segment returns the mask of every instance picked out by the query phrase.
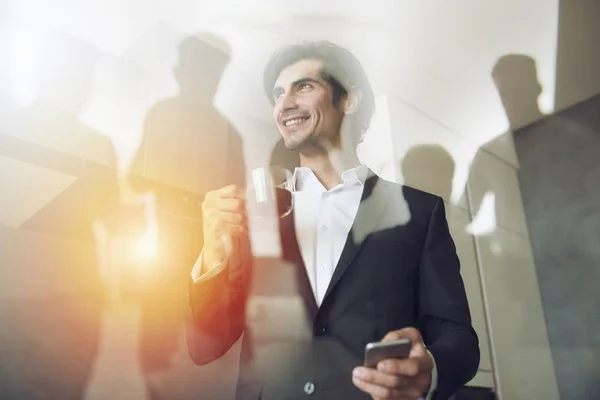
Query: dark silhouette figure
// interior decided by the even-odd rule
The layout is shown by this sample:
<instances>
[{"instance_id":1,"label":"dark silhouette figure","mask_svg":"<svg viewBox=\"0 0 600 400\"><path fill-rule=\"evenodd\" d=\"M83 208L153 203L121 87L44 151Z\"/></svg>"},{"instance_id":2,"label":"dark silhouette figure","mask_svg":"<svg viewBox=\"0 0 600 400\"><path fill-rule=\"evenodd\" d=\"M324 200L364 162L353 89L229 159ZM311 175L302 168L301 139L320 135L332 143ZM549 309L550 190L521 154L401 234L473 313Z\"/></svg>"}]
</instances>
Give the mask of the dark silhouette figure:
<instances>
[{"instance_id":1,"label":"dark silhouette figure","mask_svg":"<svg viewBox=\"0 0 600 400\"><path fill-rule=\"evenodd\" d=\"M2 221L0 244L1 263L3 271L0 313L0 399L82 399L92 369L98 346L100 321L104 300L104 287L98 262L98 251L93 226L107 217L115 209L118 199L114 149L109 139L80 121L78 117L91 91L94 68L99 54L96 48L75 38L55 32L47 32L38 53L37 98L31 107L19 109L10 125L0 135L2 155L9 158L14 167L2 174L16 177L13 184L5 188L5 200L12 195L24 194L20 202L13 202L13 214L20 217Z\"/></svg>"},{"instance_id":2,"label":"dark silhouette figure","mask_svg":"<svg viewBox=\"0 0 600 400\"><path fill-rule=\"evenodd\" d=\"M180 44L178 50L178 62L173 71L179 87L179 95L159 101L149 112L145 124L143 139L130 171L130 184L138 193L152 193L156 200L156 215L158 230L158 253L153 265L139 277L142 283L140 294L142 309L140 340L140 359L143 372L147 380L168 373L173 367L173 357L181 348L184 326L185 298L192 268L203 246L201 212L201 203L206 192L231 184L245 185L244 163L241 138L224 117L213 105L213 99L223 72L229 60L225 44L218 38L208 35L187 37ZM148 388L152 399L172 398L167 388L158 388L150 384ZM190 399L198 396L190 392Z\"/></svg>"},{"instance_id":3,"label":"dark silhouette figure","mask_svg":"<svg viewBox=\"0 0 600 400\"><path fill-rule=\"evenodd\" d=\"M541 94L543 89L538 79L537 72L536 61L529 56L517 54L509 54L500 58L495 65L492 72L492 77L497 88L500 98L508 119L510 128L512 130L518 129L529 122L537 120L544 116L539 109L538 102L538 98Z\"/></svg>"},{"instance_id":4,"label":"dark silhouette figure","mask_svg":"<svg viewBox=\"0 0 600 400\"><path fill-rule=\"evenodd\" d=\"M517 163L517 157L513 150L514 130L543 117L543 113L539 109L537 101L539 96L542 92L542 87L538 80L535 62L530 56L511 54L501 57L496 64L492 72L492 77L496 86L509 122L509 131L498 136L489 142L481 146L474 158L471 170L471 178L475 173L479 177L478 182L489 183L496 181L496 169L489 166L485 159L491 157L498 162ZM491 187L480 187L470 192L472 212L476 215L481 208L485 194L494 192ZM498 215L498 207L511 201L507 193L494 193L496 209L492 210Z\"/></svg>"},{"instance_id":5,"label":"dark silhouette figure","mask_svg":"<svg viewBox=\"0 0 600 400\"><path fill-rule=\"evenodd\" d=\"M454 175L455 163L452 157L442 146L436 145L424 145L411 147L402 160L401 165L401 169L405 184L440 196L445 200L449 201L452 191L452 184Z\"/></svg>"}]
</instances>

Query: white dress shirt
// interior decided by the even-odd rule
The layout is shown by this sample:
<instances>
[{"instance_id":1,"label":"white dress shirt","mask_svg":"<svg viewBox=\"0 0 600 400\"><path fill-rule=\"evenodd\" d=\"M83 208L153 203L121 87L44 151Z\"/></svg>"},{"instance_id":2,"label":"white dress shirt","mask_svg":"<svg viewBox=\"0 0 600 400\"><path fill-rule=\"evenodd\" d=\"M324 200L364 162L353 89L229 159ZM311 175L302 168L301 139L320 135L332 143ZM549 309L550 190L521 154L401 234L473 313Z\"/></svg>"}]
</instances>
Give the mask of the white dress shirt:
<instances>
[{"instance_id":1,"label":"white dress shirt","mask_svg":"<svg viewBox=\"0 0 600 400\"><path fill-rule=\"evenodd\" d=\"M341 176L343 182L329 190L324 187L310 169L305 167L296 168L293 178L294 211L296 234L300 250L318 307L320 306L330 282L356 215L362 195L365 181L368 171L365 164L355 168L344 171Z\"/></svg>"}]
</instances>

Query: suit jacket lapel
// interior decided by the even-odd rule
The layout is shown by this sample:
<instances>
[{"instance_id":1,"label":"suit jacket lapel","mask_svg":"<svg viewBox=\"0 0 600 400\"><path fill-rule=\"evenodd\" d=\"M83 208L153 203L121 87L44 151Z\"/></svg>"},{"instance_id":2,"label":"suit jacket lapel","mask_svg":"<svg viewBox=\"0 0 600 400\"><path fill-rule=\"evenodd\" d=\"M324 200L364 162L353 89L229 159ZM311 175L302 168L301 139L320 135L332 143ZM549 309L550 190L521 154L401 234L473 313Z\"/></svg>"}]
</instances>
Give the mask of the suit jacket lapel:
<instances>
[{"instance_id":1,"label":"suit jacket lapel","mask_svg":"<svg viewBox=\"0 0 600 400\"><path fill-rule=\"evenodd\" d=\"M318 308L302 257L295 232L294 211L284 218L280 219L280 237L283 256L283 259L294 264L297 272L297 281L300 293L304 299L312 321L316 315Z\"/></svg>"},{"instance_id":2,"label":"suit jacket lapel","mask_svg":"<svg viewBox=\"0 0 600 400\"><path fill-rule=\"evenodd\" d=\"M390 197L389 186L375 174L370 169L365 183L359 207L354 222L346 240L343 250L321 305L321 307L325 304L332 291L340 280L358 253L368 235L375 231L377 227L383 212Z\"/></svg>"}]
</instances>

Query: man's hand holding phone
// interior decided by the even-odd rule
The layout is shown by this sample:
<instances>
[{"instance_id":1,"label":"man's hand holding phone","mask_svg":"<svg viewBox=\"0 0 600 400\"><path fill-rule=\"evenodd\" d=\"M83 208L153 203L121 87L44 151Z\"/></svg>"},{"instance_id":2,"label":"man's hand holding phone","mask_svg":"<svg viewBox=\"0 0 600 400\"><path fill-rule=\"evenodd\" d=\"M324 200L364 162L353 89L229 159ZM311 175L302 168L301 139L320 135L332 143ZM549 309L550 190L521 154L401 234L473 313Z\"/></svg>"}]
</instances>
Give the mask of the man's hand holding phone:
<instances>
[{"instance_id":1,"label":"man's hand holding phone","mask_svg":"<svg viewBox=\"0 0 600 400\"><path fill-rule=\"evenodd\" d=\"M434 363L433 359L426 349L419 331L414 328L406 328L390 332L383 338L381 342L399 341L403 339L408 339L413 343L407 358L390 358L379 361L374 368L361 366L354 369L352 378L354 385L364 392L370 394L375 400L384 399L418 399L428 392L432 382L431 374L433 369Z\"/></svg>"}]
</instances>

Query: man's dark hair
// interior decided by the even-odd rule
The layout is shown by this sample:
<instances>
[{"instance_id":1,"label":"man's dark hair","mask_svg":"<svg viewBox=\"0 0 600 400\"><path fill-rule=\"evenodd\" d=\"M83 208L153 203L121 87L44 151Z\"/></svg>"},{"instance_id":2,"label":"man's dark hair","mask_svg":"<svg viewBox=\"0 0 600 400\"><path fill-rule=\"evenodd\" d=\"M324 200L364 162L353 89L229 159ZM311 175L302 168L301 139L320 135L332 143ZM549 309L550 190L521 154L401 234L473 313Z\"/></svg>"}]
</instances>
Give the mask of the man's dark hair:
<instances>
[{"instance_id":1,"label":"man's dark hair","mask_svg":"<svg viewBox=\"0 0 600 400\"><path fill-rule=\"evenodd\" d=\"M364 134L368 128L375 109L374 95L366 74L359 60L349 51L337 45L327 41L319 41L315 42L304 42L303 44L289 45L277 50L271 57L266 66L263 77L264 91L273 106L275 102L272 93L274 85L282 70L302 60L318 60L322 62L321 77L332 87L333 95L333 106L338 107L342 98L350 92L357 90L362 93L362 101L356 113L352 115L353 121L353 140L354 144L360 143Z\"/></svg>"}]
</instances>

